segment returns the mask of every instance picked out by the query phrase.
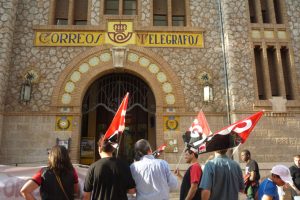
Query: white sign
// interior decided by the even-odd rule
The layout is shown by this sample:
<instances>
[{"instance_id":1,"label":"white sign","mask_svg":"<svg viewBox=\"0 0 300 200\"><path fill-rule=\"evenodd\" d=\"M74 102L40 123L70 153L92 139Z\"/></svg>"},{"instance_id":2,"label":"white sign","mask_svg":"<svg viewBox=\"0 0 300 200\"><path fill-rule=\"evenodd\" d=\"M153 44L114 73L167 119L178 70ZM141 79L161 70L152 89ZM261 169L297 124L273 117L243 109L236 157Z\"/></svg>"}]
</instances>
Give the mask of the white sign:
<instances>
[{"instance_id":1,"label":"white sign","mask_svg":"<svg viewBox=\"0 0 300 200\"><path fill-rule=\"evenodd\" d=\"M20 200L24 200L20 193L20 190L26 181L32 177L35 173L37 173L40 168L44 167L45 166L31 167L16 167L4 165L0 165L0 199ZM83 189L84 180L88 169L87 167L82 167L79 165L74 165L74 167L77 171L79 180L80 192L80 197L77 199L82 199ZM35 190L34 195L38 200L39 198L39 189Z\"/></svg>"}]
</instances>

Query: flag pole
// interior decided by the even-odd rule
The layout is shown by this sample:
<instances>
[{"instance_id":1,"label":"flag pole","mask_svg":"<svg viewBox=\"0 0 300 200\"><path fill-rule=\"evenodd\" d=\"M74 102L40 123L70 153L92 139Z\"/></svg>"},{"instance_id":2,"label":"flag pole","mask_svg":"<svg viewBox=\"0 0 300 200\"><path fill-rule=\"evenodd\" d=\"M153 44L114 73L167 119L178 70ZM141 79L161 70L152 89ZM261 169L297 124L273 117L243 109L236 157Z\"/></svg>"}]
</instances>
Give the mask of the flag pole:
<instances>
[{"instance_id":1,"label":"flag pole","mask_svg":"<svg viewBox=\"0 0 300 200\"><path fill-rule=\"evenodd\" d=\"M231 156L232 157L238 149L241 144L240 142L239 144L236 148L235 146Z\"/></svg>"},{"instance_id":2,"label":"flag pole","mask_svg":"<svg viewBox=\"0 0 300 200\"><path fill-rule=\"evenodd\" d=\"M118 142L117 152L116 157L118 157L120 147L121 143L122 137L123 134L119 132L118 133L118 137L120 137L120 138Z\"/></svg>"},{"instance_id":3,"label":"flag pole","mask_svg":"<svg viewBox=\"0 0 300 200\"><path fill-rule=\"evenodd\" d=\"M175 170L179 168L178 167L182 159L184 153L187 145L186 146L186 142L185 145L181 154L179 161L176 166L175 169Z\"/></svg>"}]
</instances>

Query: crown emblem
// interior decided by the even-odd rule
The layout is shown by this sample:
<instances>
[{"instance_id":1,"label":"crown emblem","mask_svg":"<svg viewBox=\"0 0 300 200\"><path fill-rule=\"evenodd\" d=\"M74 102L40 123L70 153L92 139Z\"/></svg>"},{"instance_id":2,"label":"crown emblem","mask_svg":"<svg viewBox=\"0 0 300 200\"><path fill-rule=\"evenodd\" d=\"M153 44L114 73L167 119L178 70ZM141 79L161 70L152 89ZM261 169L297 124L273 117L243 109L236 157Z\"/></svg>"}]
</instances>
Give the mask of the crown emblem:
<instances>
[{"instance_id":1,"label":"crown emblem","mask_svg":"<svg viewBox=\"0 0 300 200\"><path fill-rule=\"evenodd\" d=\"M114 32L121 33L122 33L126 31L127 29L127 25L125 24L121 24L121 22L118 24L114 24L113 29L116 31Z\"/></svg>"}]
</instances>

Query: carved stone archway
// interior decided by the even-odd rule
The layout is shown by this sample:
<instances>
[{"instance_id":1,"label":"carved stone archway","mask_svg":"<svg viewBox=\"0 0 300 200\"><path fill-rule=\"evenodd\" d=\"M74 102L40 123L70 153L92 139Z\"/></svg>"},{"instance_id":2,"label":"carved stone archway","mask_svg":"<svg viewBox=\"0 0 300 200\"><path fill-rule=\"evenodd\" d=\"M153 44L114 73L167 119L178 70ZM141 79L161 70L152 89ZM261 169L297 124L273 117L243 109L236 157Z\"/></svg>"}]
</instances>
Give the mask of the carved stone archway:
<instances>
[{"instance_id":1,"label":"carved stone archway","mask_svg":"<svg viewBox=\"0 0 300 200\"><path fill-rule=\"evenodd\" d=\"M86 90L93 81L105 74L115 71L126 71L138 76L147 82L154 93L158 109L166 107L178 108L181 112L184 108L183 92L178 78L171 68L168 63L159 56L144 48L140 47L130 46L127 55L125 67L117 68L113 67L110 48L106 46L107 47L96 47L91 50L84 53L75 58L61 74L57 82L57 84L54 90L52 100L52 106L60 108L63 107L71 107L75 113L80 112L81 103Z\"/></svg>"},{"instance_id":2,"label":"carved stone archway","mask_svg":"<svg viewBox=\"0 0 300 200\"><path fill-rule=\"evenodd\" d=\"M63 116L66 110L68 111L67 115L77 116L73 119L75 119L76 128L73 129L72 134L72 138L71 149L74 150L71 156L78 158L80 149L80 137L81 111L82 101L87 90L92 83L99 78L104 75L115 72L122 72L130 73L140 78L146 82L153 92L156 104L156 143L160 143L164 140L163 131L163 116L167 108L171 108L177 112L175 113L182 113L185 111L183 90L180 84L180 81L168 63L158 55L143 47L129 46L125 62L124 67L113 67L111 46L103 46L101 47L96 47L83 53L72 60L72 61L61 74L58 80L52 96L52 108L57 112L61 112Z\"/></svg>"}]
</instances>

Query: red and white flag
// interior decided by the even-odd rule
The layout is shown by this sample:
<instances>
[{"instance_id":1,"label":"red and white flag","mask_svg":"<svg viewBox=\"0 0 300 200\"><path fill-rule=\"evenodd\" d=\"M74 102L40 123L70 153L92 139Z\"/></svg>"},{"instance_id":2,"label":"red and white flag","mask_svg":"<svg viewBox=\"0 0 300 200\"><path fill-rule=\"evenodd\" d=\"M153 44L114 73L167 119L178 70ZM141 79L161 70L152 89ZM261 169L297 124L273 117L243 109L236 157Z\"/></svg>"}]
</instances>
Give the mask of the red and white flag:
<instances>
[{"instance_id":1,"label":"red and white flag","mask_svg":"<svg viewBox=\"0 0 300 200\"><path fill-rule=\"evenodd\" d=\"M165 149L167 145L166 144L164 144L160 146L159 145L158 149L153 152L152 154L156 159L159 155L160 157L160 155Z\"/></svg>"},{"instance_id":2,"label":"red and white flag","mask_svg":"<svg viewBox=\"0 0 300 200\"><path fill-rule=\"evenodd\" d=\"M125 127L125 121L126 109L127 109L129 93L127 91L127 93L121 103L110 125L103 138L103 140L112 138L113 137L119 133L121 133L124 131Z\"/></svg>"},{"instance_id":3,"label":"red and white flag","mask_svg":"<svg viewBox=\"0 0 300 200\"><path fill-rule=\"evenodd\" d=\"M226 127L221 130L216 132L212 135L208 137L203 141L202 140L200 144L199 141L195 141L193 144L194 147L198 146L198 152L199 154L230 148L232 148L241 144L245 142L253 129L263 114L265 112L261 111L260 111L242 120L236 122Z\"/></svg>"},{"instance_id":4,"label":"red and white flag","mask_svg":"<svg viewBox=\"0 0 300 200\"><path fill-rule=\"evenodd\" d=\"M212 135L212 133L210 129L204 114L202 110L198 113L198 114L197 118L195 118L189 130L186 134L190 134L189 136L185 136L187 141L184 142L188 143L192 143L196 146L197 146L203 142L204 141L205 141L208 136Z\"/></svg>"},{"instance_id":5,"label":"red and white flag","mask_svg":"<svg viewBox=\"0 0 300 200\"><path fill-rule=\"evenodd\" d=\"M263 114L263 111L260 111L242 120L235 122L235 123L228 126L219 131L217 131L214 135L218 134L223 135L229 134L229 133L233 132L237 133L241 140L241 143L244 143L247 139L249 135Z\"/></svg>"},{"instance_id":6,"label":"red and white flag","mask_svg":"<svg viewBox=\"0 0 300 200\"><path fill-rule=\"evenodd\" d=\"M207 122L204 114L202 110L201 110L198 115L197 118L195 118L190 128L189 127L189 131L193 134L193 133L197 133L197 132L206 135L204 136L208 136L212 134L212 133Z\"/></svg>"}]
</instances>

